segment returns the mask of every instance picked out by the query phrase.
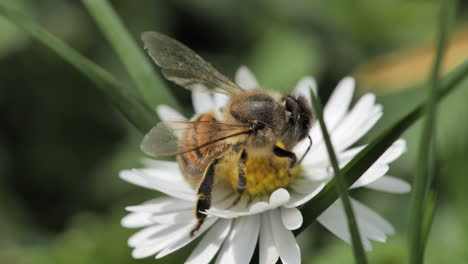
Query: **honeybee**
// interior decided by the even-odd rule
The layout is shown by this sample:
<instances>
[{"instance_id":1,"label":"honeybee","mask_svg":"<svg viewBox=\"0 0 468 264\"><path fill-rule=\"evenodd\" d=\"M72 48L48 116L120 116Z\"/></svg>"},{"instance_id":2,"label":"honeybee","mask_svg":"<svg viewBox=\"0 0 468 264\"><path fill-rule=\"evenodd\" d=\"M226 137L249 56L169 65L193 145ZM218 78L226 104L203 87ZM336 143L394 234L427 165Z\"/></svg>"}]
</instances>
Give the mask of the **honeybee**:
<instances>
[{"instance_id":1,"label":"honeybee","mask_svg":"<svg viewBox=\"0 0 468 264\"><path fill-rule=\"evenodd\" d=\"M313 118L313 113L306 99L302 96L282 95L273 91L259 88L251 90L244 90L183 44L163 34L155 32L145 32L142 36L145 48L156 64L161 67L164 77L189 90L202 89L206 92L219 93L229 96L229 101L221 110L221 115L211 112L196 116L190 121L159 122L143 139L141 147L146 154L157 157L166 156L176 156L182 172L186 178L197 190L198 196L195 213L198 225L191 231L192 236L202 225L206 217L205 211L210 208L213 185L219 171L218 167L236 167L238 172L237 181L237 203L245 191L247 183L245 170L247 161L251 157L273 156L289 159L289 170L297 166L313 144L311 138L309 147L299 161L294 153L290 151L298 142L308 137Z\"/></svg>"}]
</instances>

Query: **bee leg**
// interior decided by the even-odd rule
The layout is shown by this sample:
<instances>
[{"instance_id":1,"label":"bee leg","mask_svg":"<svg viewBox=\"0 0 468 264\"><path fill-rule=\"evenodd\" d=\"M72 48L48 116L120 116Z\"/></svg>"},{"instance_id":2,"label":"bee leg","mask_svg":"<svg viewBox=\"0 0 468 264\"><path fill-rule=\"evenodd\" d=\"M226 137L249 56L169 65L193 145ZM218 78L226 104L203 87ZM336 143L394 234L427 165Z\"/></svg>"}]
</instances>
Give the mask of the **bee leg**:
<instances>
[{"instance_id":1,"label":"bee leg","mask_svg":"<svg viewBox=\"0 0 468 264\"><path fill-rule=\"evenodd\" d=\"M285 157L290 159L289 169L290 167L290 169L294 167L295 166L297 162L297 158L295 154L294 153L281 148L275 145L273 148L273 151L276 156L281 157Z\"/></svg>"},{"instance_id":2,"label":"bee leg","mask_svg":"<svg viewBox=\"0 0 468 264\"><path fill-rule=\"evenodd\" d=\"M210 208L211 202L211 194L214 181L215 167L219 162L219 158L213 160L205 171L201 182L198 188L197 194L198 198L196 205L196 212L197 224L195 228L191 231L190 236L191 234L192 238L196 231L198 231L207 217L207 215L203 213Z\"/></svg>"},{"instance_id":3,"label":"bee leg","mask_svg":"<svg viewBox=\"0 0 468 264\"><path fill-rule=\"evenodd\" d=\"M309 141L309 145L304 153L300 159L298 163L299 165L301 164L303 160L306 156L310 150L313 142L312 143L312 139L310 135L308 137Z\"/></svg>"},{"instance_id":4,"label":"bee leg","mask_svg":"<svg viewBox=\"0 0 468 264\"><path fill-rule=\"evenodd\" d=\"M247 184L245 175L245 171L247 158L247 153L245 149L244 148L239 159L238 164L238 174L237 189L238 195L236 199L233 203L232 206L236 205L240 200L246 189L246 184Z\"/></svg>"}]
</instances>

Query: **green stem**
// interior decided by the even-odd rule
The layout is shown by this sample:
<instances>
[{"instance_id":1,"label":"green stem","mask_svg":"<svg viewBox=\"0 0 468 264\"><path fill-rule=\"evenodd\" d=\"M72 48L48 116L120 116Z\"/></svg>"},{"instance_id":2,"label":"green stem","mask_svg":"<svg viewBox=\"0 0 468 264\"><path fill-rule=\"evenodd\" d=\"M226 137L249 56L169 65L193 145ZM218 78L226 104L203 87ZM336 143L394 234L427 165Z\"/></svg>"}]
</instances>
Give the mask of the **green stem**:
<instances>
[{"instance_id":1,"label":"green stem","mask_svg":"<svg viewBox=\"0 0 468 264\"><path fill-rule=\"evenodd\" d=\"M112 7L107 0L84 0L83 2L89 12L108 40L115 51L119 56L146 102L153 108L160 104L167 104L177 108L176 101L162 80L154 73L154 65L149 61L149 57L143 52L143 45L138 45L132 37Z\"/></svg>"},{"instance_id":2,"label":"green stem","mask_svg":"<svg viewBox=\"0 0 468 264\"><path fill-rule=\"evenodd\" d=\"M417 106L411 111L398 121L386 129L374 139L348 163L345 167L341 169L341 174L346 176L346 183L348 187L355 183L362 175L402 134L424 114L425 101ZM296 236L316 220L317 217L323 213L332 203L338 199L338 195L336 191L336 182L333 178L320 193L304 205L301 209L304 221L302 227L294 231ZM441 84L442 89L437 91L437 102L439 102L453 91L457 85L463 81L468 75L468 61L466 61L459 66L442 79Z\"/></svg>"},{"instance_id":3,"label":"green stem","mask_svg":"<svg viewBox=\"0 0 468 264\"><path fill-rule=\"evenodd\" d=\"M423 233L424 226L422 222L425 212L425 206L427 202L427 196L431 180L429 176L430 172L430 168L432 163L431 154L435 147L434 142L435 122L437 95L437 91L439 87L439 77L443 54L445 50L448 36L449 26L452 17L451 10L454 6L454 1L441 1L439 24L439 35L434 63L432 69L429 80L428 91L428 98L425 110L426 116L422 132L416 176L413 184L414 188L411 204L411 209L409 229L410 241L410 249L409 254L411 263L415 264L419 263L423 263L425 243L425 239Z\"/></svg>"},{"instance_id":4,"label":"green stem","mask_svg":"<svg viewBox=\"0 0 468 264\"><path fill-rule=\"evenodd\" d=\"M422 235L421 242L424 248L422 249L425 249L425 244L426 246L427 242L434 218L435 212L437 205L437 198L438 194L436 191L432 190L427 194L426 202L424 208L424 214L422 224Z\"/></svg>"},{"instance_id":5,"label":"green stem","mask_svg":"<svg viewBox=\"0 0 468 264\"><path fill-rule=\"evenodd\" d=\"M33 36L37 40L55 52L66 61L75 67L88 78L108 97L116 108L138 129L144 134L151 129L158 120L157 116L153 110L145 104L141 100L132 90L128 89L122 85L110 74L102 68L81 55L70 47L65 43L51 34L24 15L0 3L0 14L19 27Z\"/></svg>"},{"instance_id":6,"label":"green stem","mask_svg":"<svg viewBox=\"0 0 468 264\"><path fill-rule=\"evenodd\" d=\"M348 187L345 182L344 178L340 171L338 163L335 152L333 148L327 128L323 118L322 107L320 102L316 97L314 92L311 92L312 104L315 113L318 119L322 133L328 153L330 161L332 165L334 172L337 192L341 197L343 206L347 217L348 228L350 231L354 255L356 263L364 264L368 262L367 261L359 231L358 226L350 200L348 193Z\"/></svg>"}]
</instances>

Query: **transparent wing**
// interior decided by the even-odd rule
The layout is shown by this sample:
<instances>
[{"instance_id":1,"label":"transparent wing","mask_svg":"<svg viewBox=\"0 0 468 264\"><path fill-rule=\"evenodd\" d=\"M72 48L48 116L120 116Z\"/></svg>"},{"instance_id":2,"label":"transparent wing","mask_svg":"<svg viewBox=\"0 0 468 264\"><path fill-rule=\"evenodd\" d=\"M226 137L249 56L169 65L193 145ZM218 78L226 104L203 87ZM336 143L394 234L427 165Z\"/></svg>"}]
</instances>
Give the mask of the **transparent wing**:
<instances>
[{"instance_id":1,"label":"transparent wing","mask_svg":"<svg viewBox=\"0 0 468 264\"><path fill-rule=\"evenodd\" d=\"M210 64L185 45L163 34L155 32L146 32L141 35L145 48L158 66L162 68L163 75L168 79L190 90L207 88L210 92L216 92L231 95L244 90L228 78L219 72Z\"/></svg>"},{"instance_id":2,"label":"transparent wing","mask_svg":"<svg viewBox=\"0 0 468 264\"><path fill-rule=\"evenodd\" d=\"M173 156L201 149L233 137L242 136L248 136L253 130L248 126L242 125L236 125L219 122L191 121L174 121L172 122L161 122L151 129L149 133L145 135L141 144L141 150L148 155L157 157L166 156ZM198 140L184 140L185 133L191 133L196 134Z\"/></svg>"},{"instance_id":3,"label":"transparent wing","mask_svg":"<svg viewBox=\"0 0 468 264\"><path fill-rule=\"evenodd\" d=\"M167 126L163 123L159 123L149 131L144 137L140 147L143 152L149 155L154 156L172 156L172 153L177 153L178 145L178 138L174 132Z\"/></svg>"}]
</instances>

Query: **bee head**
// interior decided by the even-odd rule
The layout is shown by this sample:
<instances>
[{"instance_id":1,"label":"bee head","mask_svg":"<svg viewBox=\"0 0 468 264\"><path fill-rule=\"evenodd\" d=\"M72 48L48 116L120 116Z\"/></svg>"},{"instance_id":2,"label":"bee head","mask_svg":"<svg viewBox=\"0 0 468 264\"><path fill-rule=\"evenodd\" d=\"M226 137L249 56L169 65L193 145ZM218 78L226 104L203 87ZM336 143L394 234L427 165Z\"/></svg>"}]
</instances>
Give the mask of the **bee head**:
<instances>
[{"instance_id":1,"label":"bee head","mask_svg":"<svg viewBox=\"0 0 468 264\"><path fill-rule=\"evenodd\" d=\"M294 97L290 95L286 95L281 99L284 105L286 122L287 122L286 131L284 135L284 140L286 145L293 144L303 139L308 135L313 119L313 114L310 106L306 98L302 96Z\"/></svg>"}]
</instances>

